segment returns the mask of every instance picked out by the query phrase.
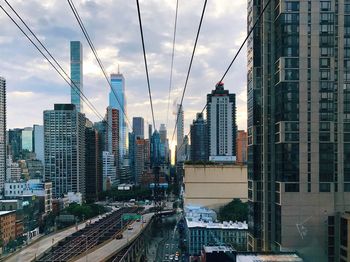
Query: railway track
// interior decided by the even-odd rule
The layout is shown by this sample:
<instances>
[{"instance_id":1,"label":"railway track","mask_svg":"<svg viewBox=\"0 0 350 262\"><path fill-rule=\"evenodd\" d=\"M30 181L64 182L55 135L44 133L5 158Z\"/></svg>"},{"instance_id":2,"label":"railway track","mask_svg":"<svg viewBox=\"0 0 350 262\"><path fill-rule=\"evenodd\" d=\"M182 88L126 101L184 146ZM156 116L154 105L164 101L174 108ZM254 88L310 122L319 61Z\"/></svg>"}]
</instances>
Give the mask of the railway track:
<instances>
[{"instance_id":1,"label":"railway track","mask_svg":"<svg viewBox=\"0 0 350 262\"><path fill-rule=\"evenodd\" d=\"M142 211L142 208L136 207L125 207L127 208L122 208L114 212L106 217L87 226L83 229L76 232L71 235L60 241L47 252L40 258L36 260L41 262L48 261L52 262L55 261L68 261L92 248L93 248L114 237L121 232L126 228L127 224L123 225L123 228L121 228L121 218L124 213L138 213Z\"/></svg>"}]
</instances>

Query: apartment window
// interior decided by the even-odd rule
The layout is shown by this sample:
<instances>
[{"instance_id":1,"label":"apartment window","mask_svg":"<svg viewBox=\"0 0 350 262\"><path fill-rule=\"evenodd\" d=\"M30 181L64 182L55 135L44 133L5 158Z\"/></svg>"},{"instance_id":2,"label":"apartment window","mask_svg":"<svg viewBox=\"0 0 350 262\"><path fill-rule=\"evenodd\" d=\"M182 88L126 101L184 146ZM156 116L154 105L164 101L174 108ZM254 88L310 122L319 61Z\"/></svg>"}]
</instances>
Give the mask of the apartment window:
<instances>
[{"instance_id":1,"label":"apartment window","mask_svg":"<svg viewBox=\"0 0 350 262\"><path fill-rule=\"evenodd\" d=\"M321 58L320 61L320 67L326 68L330 67L330 59L328 58ZM350 66L350 63L349 64Z\"/></svg>"},{"instance_id":2,"label":"apartment window","mask_svg":"<svg viewBox=\"0 0 350 262\"><path fill-rule=\"evenodd\" d=\"M321 1L320 4L320 10L323 11L331 11L331 2L329 1Z\"/></svg>"}]
</instances>

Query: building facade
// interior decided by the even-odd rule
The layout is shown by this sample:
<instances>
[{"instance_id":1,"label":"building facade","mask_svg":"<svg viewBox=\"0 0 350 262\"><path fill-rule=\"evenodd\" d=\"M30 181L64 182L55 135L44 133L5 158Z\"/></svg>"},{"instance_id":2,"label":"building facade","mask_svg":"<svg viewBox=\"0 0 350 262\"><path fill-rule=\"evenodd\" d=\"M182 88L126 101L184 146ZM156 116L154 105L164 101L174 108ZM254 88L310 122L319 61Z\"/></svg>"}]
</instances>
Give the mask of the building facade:
<instances>
[{"instance_id":1,"label":"building facade","mask_svg":"<svg viewBox=\"0 0 350 262\"><path fill-rule=\"evenodd\" d=\"M120 147L120 124L119 126L121 114L119 110L110 106L108 107L107 108L106 116L107 128L106 137L107 151L114 155L115 159L115 165L119 168L119 164L122 160L119 153ZM118 174L116 172L115 176L117 177ZM118 168L117 171L118 173Z\"/></svg>"},{"instance_id":2,"label":"building facade","mask_svg":"<svg viewBox=\"0 0 350 262\"><path fill-rule=\"evenodd\" d=\"M195 119L190 127L191 137L190 135L191 145L191 155L190 160L194 162L203 161L201 162L206 162L209 160L208 157L208 145L207 126L206 122L203 117L203 113L197 113L196 120Z\"/></svg>"},{"instance_id":3,"label":"building facade","mask_svg":"<svg viewBox=\"0 0 350 262\"><path fill-rule=\"evenodd\" d=\"M328 255L325 224L329 215L350 209L350 132L350 31L350 10L348 1L320 1L316 0L299 1L272 0L258 24L257 28L248 40L248 59L247 82L248 104L248 163L249 195L249 230L248 245L250 250L297 250L306 259L312 261L327 261ZM257 1L249 0L248 5L248 29L252 28L257 18L268 1Z\"/></svg>"},{"instance_id":4,"label":"building facade","mask_svg":"<svg viewBox=\"0 0 350 262\"><path fill-rule=\"evenodd\" d=\"M213 91L207 95L207 114L208 136L208 155L210 161L219 162L234 162L236 159L236 115L235 94L230 94L229 91L224 89L224 83L218 83Z\"/></svg>"},{"instance_id":5,"label":"building facade","mask_svg":"<svg viewBox=\"0 0 350 262\"><path fill-rule=\"evenodd\" d=\"M176 162L182 162L184 161L183 156L184 146L183 148L184 136L184 113L183 106L178 104L177 107L177 137L176 156Z\"/></svg>"},{"instance_id":6,"label":"building facade","mask_svg":"<svg viewBox=\"0 0 350 262\"><path fill-rule=\"evenodd\" d=\"M102 152L100 148L101 146L101 138L97 130L91 127L86 127L85 130L85 175L86 201L98 201L98 196L102 190Z\"/></svg>"},{"instance_id":7,"label":"building facade","mask_svg":"<svg viewBox=\"0 0 350 262\"><path fill-rule=\"evenodd\" d=\"M6 151L7 153L6 146L6 80L2 77L0 75L0 192L2 192L3 191L6 173L6 161L7 157Z\"/></svg>"},{"instance_id":8,"label":"building facade","mask_svg":"<svg viewBox=\"0 0 350 262\"><path fill-rule=\"evenodd\" d=\"M40 160L44 165L44 127L41 125L34 125L33 129L33 133L34 143L33 150L37 159Z\"/></svg>"},{"instance_id":9,"label":"building facade","mask_svg":"<svg viewBox=\"0 0 350 262\"><path fill-rule=\"evenodd\" d=\"M237 163L246 164L247 162L247 152L248 146L247 142L248 142L247 134L248 133L243 130L239 130L237 131L236 148L236 161Z\"/></svg>"},{"instance_id":10,"label":"building facade","mask_svg":"<svg viewBox=\"0 0 350 262\"><path fill-rule=\"evenodd\" d=\"M198 205L210 208L217 209L227 204L237 197L239 199L243 202L247 202L248 198L247 166L229 164L221 165L185 164L184 170L184 186L185 190L184 195L184 205Z\"/></svg>"},{"instance_id":11,"label":"building facade","mask_svg":"<svg viewBox=\"0 0 350 262\"><path fill-rule=\"evenodd\" d=\"M71 80L71 104L75 105L77 111L83 113L83 105L81 97L81 93L83 93L83 49L82 45L80 41L71 41L70 44L70 58Z\"/></svg>"},{"instance_id":12,"label":"building facade","mask_svg":"<svg viewBox=\"0 0 350 262\"><path fill-rule=\"evenodd\" d=\"M133 133L134 133L136 138L140 137L138 138L144 139L144 119L141 117L133 117Z\"/></svg>"},{"instance_id":13,"label":"building facade","mask_svg":"<svg viewBox=\"0 0 350 262\"><path fill-rule=\"evenodd\" d=\"M102 163L103 185L102 187L103 191L109 190L110 189L112 185L117 183L117 178L116 174L117 172L117 168L115 164L115 156L108 151L103 151L102 154Z\"/></svg>"},{"instance_id":14,"label":"building facade","mask_svg":"<svg viewBox=\"0 0 350 262\"><path fill-rule=\"evenodd\" d=\"M9 131L7 133L7 142L8 154L11 155L12 159L15 161L22 159L22 129L18 128L14 128L16 129L9 129Z\"/></svg>"},{"instance_id":15,"label":"building facade","mask_svg":"<svg viewBox=\"0 0 350 262\"><path fill-rule=\"evenodd\" d=\"M119 156L120 160L123 159L127 152L127 136L128 132L127 129L127 125L125 116L127 113L127 108L125 90L125 79L123 75L119 73L117 74L111 74L111 83L112 89L109 94L109 107L119 110L119 127L118 125L119 131Z\"/></svg>"},{"instance_id":16,"label":"building facade","mask_svg":"<svg viewBox=\"0 0 350 262\"><path fill-rule=\"evenodd\" d=\"M76 110L75 105L71 104L54 104L54 110L48 110L44 111L44 141L45 163L45 174L44 179L52 182L54 198L58 198L69 192L79 192L85 195L85 116Z\"/></svg>"},{"instance_id":17,"label":"building facade","mask_svg":"<svg viewBox=\"0 0 350 262\"><path fill-rule=\"evenodd\" d=\"M0 233L1 231L0 237L5 247L8 244L10 240L14 240L16 237L16 211L0 211Z\"/></svg>"}]
</instances>

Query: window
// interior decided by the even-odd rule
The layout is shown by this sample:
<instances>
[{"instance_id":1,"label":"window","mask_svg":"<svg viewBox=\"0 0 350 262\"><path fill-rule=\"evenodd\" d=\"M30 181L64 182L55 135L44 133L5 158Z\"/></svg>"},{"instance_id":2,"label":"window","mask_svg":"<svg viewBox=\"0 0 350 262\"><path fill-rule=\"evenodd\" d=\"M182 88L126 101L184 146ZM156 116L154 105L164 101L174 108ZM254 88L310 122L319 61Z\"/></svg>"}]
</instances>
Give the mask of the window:
<instances>
[{"instance_id":1,"label":"window","mask_svg":"<svg viewBox=\"0 0 350 262\"><path fill-rule=\"evenodd\" d=\"M320 67L326 68L330 67L330 59L328 58L320 58ZM350 66L350 63L349 64Z\"/></svg>"},{"instance_id":2,"label":"window","mask_svg":"<svg viewBox=\"0 0 350 262\"><path fill-rule=\"evenodd\" d=\"M329 1L321 1L320 4L320 10L323 11L331 11L331 2Z\"/></svg>"}]
</instances>

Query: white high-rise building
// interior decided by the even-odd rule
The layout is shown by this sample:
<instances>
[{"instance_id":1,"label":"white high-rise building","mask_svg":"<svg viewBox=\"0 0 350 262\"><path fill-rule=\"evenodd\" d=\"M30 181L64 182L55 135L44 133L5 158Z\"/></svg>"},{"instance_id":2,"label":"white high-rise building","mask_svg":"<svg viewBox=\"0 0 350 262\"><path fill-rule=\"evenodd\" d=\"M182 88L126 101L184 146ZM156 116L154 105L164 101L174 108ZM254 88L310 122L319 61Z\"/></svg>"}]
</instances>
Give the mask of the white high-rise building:
<instances>
[{"instance_id":1,"label":"white high-rise building","mask_svg":"<svg viewBox=\"0 0 350 262\"><path fill-rule=\"evenodd\" d=\"M104 151L102 152L103 162L103 169L102 167L103 173L103 191L110 189L113 184L116 184L117 180L116 174L117 170L116 171L117 168L115 164L115 158L114 154L113 154L108 151Z\"/></svg>"},{"instance_id":2,"label":"white high-rise building","mask_svg":"<svg viewBox=\"0 0 350 262\"><path fill-rule=\"evenodd\" d=\"M0 77L0 192L2 192L3 191L6 173L6 80L2 77Z\"/></svg>"},{"instance_id":3,"label":"white high-rise building","mask_svg":"<svg viewBox=\"0 0 350 262\"><path fill-rule=\"evenodd\" d=\"M235 94L230 94L228 90L224 90L224 83L218 83L213 91L207 95L207 115L209 147L209 160L216 162L232 162L236 160L236 117Z\"/></svg>"},{"instance_id":4,"label":"white high-rise building","mask_svg":"<svg viewBox=\"0 0 350 262\"><path fill-rule=\"evenodd\" d=\"M54 110L48 110L44 111L44 140L45 162L45 180L52 181L53 197L58 198L69 192L80 193L85 194L85 116L76 109L75 105L71 104L54 104Z\"/></svg>"}]
</instances>

